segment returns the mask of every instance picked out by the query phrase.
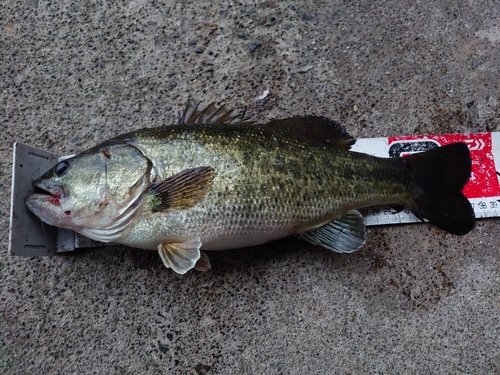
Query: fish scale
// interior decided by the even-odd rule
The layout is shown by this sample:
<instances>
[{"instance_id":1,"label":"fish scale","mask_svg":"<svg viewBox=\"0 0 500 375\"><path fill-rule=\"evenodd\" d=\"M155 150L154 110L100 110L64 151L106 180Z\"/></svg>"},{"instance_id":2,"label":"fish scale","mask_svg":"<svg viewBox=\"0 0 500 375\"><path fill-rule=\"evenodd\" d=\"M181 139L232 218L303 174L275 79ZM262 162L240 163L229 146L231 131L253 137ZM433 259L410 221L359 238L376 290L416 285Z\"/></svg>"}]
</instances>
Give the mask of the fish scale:
<instances>
[{"instance_id":1,"label":"fish scale","mask_svg":"<svg viewBox=\"0 0 500 375\"><path fill-rule=\"evenodd\" d=\"M183 170L205 165L213 166L217 174L212 186L206 197L196 206L190 209L156 215L148 208L144 209L139 221L126 239L132 246L138 246L155 237L161 238L168 237L180 240L200 235L203 249L224 249L242 245L251 240L253 244L265 242L288 235L309 230L324 225L354 207L362 206L372 202L402 202L410 199L401 177L397 173L397 160L376 159L364 154L356 154L330 148L274 131L267 131L257 126L230 126L190 125L138 131L124 136L128 143L136 147L152 161L157 179L162 180ZM225 242L223 247L219 240L237 236L239 242ZM369 177L362 179L354 172L367 169ZM156 249L155 241L151 241L150 248Z\"/></svg>"}]
</instances>

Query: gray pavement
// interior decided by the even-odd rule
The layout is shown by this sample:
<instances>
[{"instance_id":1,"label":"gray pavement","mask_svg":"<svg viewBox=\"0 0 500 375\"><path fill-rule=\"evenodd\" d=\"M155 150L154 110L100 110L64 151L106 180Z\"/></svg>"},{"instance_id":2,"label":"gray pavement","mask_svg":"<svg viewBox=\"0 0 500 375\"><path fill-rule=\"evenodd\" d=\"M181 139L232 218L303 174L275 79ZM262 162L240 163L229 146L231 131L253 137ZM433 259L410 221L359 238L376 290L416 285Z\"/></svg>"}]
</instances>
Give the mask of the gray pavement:
<instances>
[{"instance_id":1,"label":"gray pavement","mask_svg":"<svg viewBox=\"0 0 500 375\"><path fill-rule=\"evenodd\" d=\"M264 246L209 254L214 268L208 273L191 272L181 277L166 269L155 255L140 268L133 250L125 248L92 251L74 257L36 258L9 257L7 250L12 142L18 141L63 155L78 152L122 132L175 122L188 97L243 108L257 121L314 113L341 121L354 137L371 137L451 132L500 131L500 8L496 1L288 1L222 2L198 1L2 1L0 40L0 194L0 374L500 374L500 219L480 219L475 230L464 237L452 236L425 224L369 228L367 246L353 255L338 255L290 238ZM253 101L267 89L269 94L264 101Z\"/></svg>"}]
</instances>

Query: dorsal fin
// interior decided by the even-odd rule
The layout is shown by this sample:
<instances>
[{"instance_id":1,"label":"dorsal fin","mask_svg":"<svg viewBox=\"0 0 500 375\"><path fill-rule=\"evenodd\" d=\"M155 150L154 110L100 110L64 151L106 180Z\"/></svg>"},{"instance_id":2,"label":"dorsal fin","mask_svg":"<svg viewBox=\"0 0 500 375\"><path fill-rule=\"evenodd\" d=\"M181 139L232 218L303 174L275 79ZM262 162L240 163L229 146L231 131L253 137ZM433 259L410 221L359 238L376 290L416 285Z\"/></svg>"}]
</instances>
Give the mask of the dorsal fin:
<instances>
[{"instance_id":1,"label":"dorsal fin","mask_svg":"<svg viewBox=\"0 0 500 375\"><path fill-rule=\"evenodd\" d=\"M274 120L262 126L265 128L275 129L297 137L304 137L316 142L332 147L345 150L349 150L356 141L353 137L349 135L343 126L336 122L327 118L320 116L303 116L277 120ZM227 109L225 105L218 107L214 102L207 106L200 102L196 103L192 100L188 100L185 110L179 120L179 124L190 125L221 125L252 124L252 122L244 118L244 113L237 113L233 110Z\"/></svg>"},{"instance_id":2,"label":"dorsal fin","mask_svg":"<svg viewBox=\"0 0 500 375\"><path fill-rule=\"evenodd\" d=\"M304 137L316 142L339 149L348 150L356 141L353 137L349 135L343 126L336 122L327 118L320 116L304 116L300 117L296 117L272 121L264 126L285 132L288 134L298 137Z\"/></svg>"},{"instance_id":3,"label":"dorsal fin","mask_svg":"<svg viewBox=\"0 0 500 375\"><path fill-rule=\"evenodd\" d=\"M180 124L191 125L189 124L208 125L223 125L246 124L250 124L251 122L244 119L244 112L237 112L227 109L225 105L219 107L214 103L209 104L211 105L206 106L200 102L196 103L189 99L186 107L179 121Z\"/></svg>"}]
</instances>

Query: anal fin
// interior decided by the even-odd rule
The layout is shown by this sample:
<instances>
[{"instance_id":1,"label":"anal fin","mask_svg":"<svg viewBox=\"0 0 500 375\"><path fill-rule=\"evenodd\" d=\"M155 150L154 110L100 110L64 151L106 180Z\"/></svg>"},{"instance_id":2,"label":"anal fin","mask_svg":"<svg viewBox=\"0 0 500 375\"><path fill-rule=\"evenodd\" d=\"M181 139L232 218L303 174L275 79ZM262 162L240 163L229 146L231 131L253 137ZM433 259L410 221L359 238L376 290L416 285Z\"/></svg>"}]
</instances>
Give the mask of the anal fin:
<instances>
[{"instance_id":1,"label":"anal fin","mask_svg":"<svg viewBox=\"0 0 500 375\"><path fill-rule=\"evenodd\" d=\"M195 238L184 242L170 243L163 243L158 246L158 252L165 266L172 269L177 273L184 274L191 269L195 267L201 256L200 248L202 244L199 238Z\"/></svg>"},{"instance_id":2,"label":"anal fin","mask_svg":"<svg viewBox=\"0 0 500 375\"><path fill-rule=\"evenodd\" d=\"M299 234L299 237L311 243L339 253L350 253L359 250L365 243L365 224L362 215L356 210L350 210L342 216L320 228L307 232Z\"/></svg>"},{"instance_id":3,"label":"anal fin","mask_svg":"<svg viewBox=\"0 0 500 375\"><path fill-rule=\"evenodd\" d=\"M201 256L199 260L196 263L194 267L196 270L204 272L209 270L212 268L208 257L204 251L201 251Z\"/></svg>"}]
</instances>

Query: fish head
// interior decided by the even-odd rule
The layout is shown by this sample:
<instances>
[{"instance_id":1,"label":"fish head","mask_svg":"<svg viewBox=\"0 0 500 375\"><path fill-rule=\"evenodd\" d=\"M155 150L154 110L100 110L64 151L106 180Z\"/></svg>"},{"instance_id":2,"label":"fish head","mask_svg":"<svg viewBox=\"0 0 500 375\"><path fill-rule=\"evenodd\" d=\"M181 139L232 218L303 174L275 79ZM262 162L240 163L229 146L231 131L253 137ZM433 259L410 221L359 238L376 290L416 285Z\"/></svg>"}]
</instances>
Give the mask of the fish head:
<instances>
[{"instance_id":1,"label":"fish head","mask_svg":"<svg viewBox=\"0 0 500 375\"><path fill-rule=\"evenodd\" d=\"M40 177L33 181L34 189L40 191L29 195L24 199L27 207L43 221L50 225L69 229L88 235L85 230L92 229L105 230L121 219L126 220L131 214L130 210L136 210L139 205L141 197L150 185L150 176L152 168L152 162L144 156L140 150L128 144L107 142L66 160L62 160Z\"/></svg>"}]
</instances>

